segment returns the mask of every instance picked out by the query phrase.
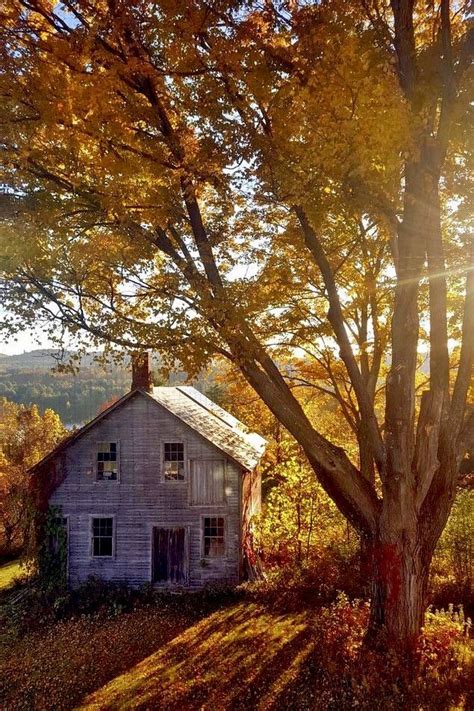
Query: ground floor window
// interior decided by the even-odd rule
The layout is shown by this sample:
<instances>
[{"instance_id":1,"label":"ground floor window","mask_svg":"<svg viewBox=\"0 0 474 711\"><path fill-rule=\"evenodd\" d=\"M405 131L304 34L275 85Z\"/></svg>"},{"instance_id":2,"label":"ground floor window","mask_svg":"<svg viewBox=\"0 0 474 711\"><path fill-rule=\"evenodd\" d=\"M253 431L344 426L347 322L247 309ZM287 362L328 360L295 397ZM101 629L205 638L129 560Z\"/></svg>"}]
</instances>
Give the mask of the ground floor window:
<instances>
[{"instance_id":1,"label":"ground floor window","mask_svg":"<svg viewBox=\"0 0 474 711\"><path fill-rule=\"evenodd\" d=\"M49 553L55 556L59 555L61 548L67 546L68 522L67 517L58 516L53 518L51 529L48 535L48 549Z\"/></svg>"},{"instance_id":2,"label":"ground floor window","mask_svg":"<svg viewBox=\"0 0 474 711\"><path fill-rule=\"evenodd\" d=\"M94 517L92 520L92 557L111 557L113 554L113 545L114 521L113 517Z\"/></svg>"},{"instance_id":3,"label":"ground floor window","mask_svg":"<svg viewBox=\"0 0 474 711\"><path fill-rule=\"evenodd\" d=\"M225 521L223 517L203 517L203 542L204 556L209 557L220 557L225 555Z\"/></svg>"}]
</instances>

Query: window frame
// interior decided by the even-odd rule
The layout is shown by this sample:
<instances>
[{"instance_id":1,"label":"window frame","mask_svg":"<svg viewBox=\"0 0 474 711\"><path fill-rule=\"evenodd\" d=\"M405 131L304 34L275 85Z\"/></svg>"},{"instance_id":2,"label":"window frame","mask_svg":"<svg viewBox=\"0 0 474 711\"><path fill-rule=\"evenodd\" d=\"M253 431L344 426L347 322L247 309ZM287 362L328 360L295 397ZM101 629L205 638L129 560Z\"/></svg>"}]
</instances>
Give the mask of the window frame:
<instances>
[{"instance_id":1,"label":"window frame","mask_svg":"<svg viewBox=\"0 0 474 711\"><path fill-rule=\"evenodd\" d=\"M222 560L228 557L228 530L227 515L223 514L212 514L207 513L201 514L200 521L201 525L200 529L201 549L201 559L208 561L217 561ZM223 526L224 548L222 555L216 556L205 555L205 518L219 518L223 520Z\"/></svg>"},{"instance_id":2,"label":"window frame","mask_svg":"<svg viewBox=\"0 0 474 711\"><path fill-rule=\"evenodd\" d=\"M69 518L70 514L62 514L53 517L56 519L62 519L66 522L63 526L66 535L66 552L68 555L69 543ZM50 553L54 553L57 551L53 551L50 538L51 534L48 538L48 549Z\"/></svg>"},{"instance_id":3,"label":"window frame","mask_svg":"<svg viewBox=\"0 0 474 711\"><path fill-rule=\"evenodd\" d=\"M183 485L187 483L189 478L189 469L187 457L187 446L185 440L178 440L163 440L161 444L160 459L160 469L161 473L160 477L160 481L168 485ZM183 448L183 479L167 479L165 469L165 444L182 444Z\"/></svg>"},{"instance_id":4,"label":"window frame","mask_svg":"<svg viewBox=\"0 0 474 711\"><path fill-rule=\"evenodd\" d=\"M111 440L102 439L95 442L94 469L94 484L116 484L120 483L121 477L121 471L120 460L121 454L120 447L120 443L119 439ZM99 445L104 443L108 443L109 445L115 443L116 448L117 479L98 478L99 473L98 468L98 463Z\"/></svg>"},{"instance_id":5,"label":"window frame","mask_svg":"<svg viewBox=\"0 0 474 711\"><path fill-rule=\"evenodd\" d=\"M224 457L219 457L208 457L200 458L196 457L189 460L189 481L188 498L189 506L193 508L209 508L211 507L228 508L228 502L226 490L227 478L228 474L227 469L227 459ZM197 502L193 502L192 498L193 470L193 466L194 462L223 462L223 499L219 502L203 503Z\"/></svg>"},{"instance_id":6,"label":"window frame","mask_svg":"<svg viewBox=\"0 0 474 711\"><path fill-rule=\"evenodd\" d=\"M98 513L89 514L89 558L92 560L111 560L115 559L116 553L116 514ZM94 519L112 519L112 555L94 555L94 536L93 523Z\"/></svg>"}]
</instances>

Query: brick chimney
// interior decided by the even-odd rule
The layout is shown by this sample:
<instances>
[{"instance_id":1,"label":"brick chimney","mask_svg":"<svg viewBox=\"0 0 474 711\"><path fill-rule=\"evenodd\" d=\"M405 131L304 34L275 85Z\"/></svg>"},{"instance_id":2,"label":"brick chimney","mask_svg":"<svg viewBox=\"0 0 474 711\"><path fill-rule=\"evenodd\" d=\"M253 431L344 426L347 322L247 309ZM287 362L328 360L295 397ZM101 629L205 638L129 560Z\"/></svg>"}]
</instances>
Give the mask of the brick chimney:
<instances>
[{"instance_id":1,"label":"brick chimney","mask_svg":"<svg viewBox=\"0 0 474 711\"><path fill-rule=\"evenodd\" d=\"M151 355L149 351L139 352L132 355L132 390L140 388L148 392L152 392L153 386L151 368Z\"/></svg>"}]
</instances>

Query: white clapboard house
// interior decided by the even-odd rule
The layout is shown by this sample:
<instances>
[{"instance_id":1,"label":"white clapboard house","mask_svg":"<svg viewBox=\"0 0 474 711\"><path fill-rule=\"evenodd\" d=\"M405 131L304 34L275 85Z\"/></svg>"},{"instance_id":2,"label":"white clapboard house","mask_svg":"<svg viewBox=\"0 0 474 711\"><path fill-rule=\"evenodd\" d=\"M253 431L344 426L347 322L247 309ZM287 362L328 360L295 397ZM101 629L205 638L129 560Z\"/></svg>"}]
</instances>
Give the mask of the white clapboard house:
<instances>
[{"instance_id":1,"label":"white clapboard house","mask_svg":"<svg viewBox=\"0 0 474 711\"><path fill-rule=\"evenodd\" d=\"M191 386L152 387L148 354L134 359L132 390L62 443L32 470L32 487L38 508L58 507L61 522L67 529L68 581L74 586L87 580L89 576L136 585L151 582L156 585L198 588L211 584L235 584L244 577L249 550L249 521L260 508L261 480L256 467L266 445L264 438L247 430L243 424Z\"/></svg>"}]
</instances>

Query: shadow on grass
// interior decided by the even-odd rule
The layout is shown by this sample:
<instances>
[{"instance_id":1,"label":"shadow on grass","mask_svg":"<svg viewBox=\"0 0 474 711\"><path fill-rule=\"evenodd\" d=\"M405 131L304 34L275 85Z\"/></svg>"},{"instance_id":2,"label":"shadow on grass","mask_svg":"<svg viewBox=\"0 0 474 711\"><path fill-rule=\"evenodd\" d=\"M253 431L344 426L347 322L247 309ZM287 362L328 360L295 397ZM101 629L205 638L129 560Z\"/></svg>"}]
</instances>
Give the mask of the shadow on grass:
<instances>
[{"instance_id":1,"label":"shadow on grass","mask_svg":"<svg viewBox=\"0 0 474 711\"><path fill-rule=\"evenodd\" d=\"M311 654L315 644L310 631L308 613L292 615L275 615L254 604L241 603L231 608L218 611L194 625L129 670L86 698L79 709L198 709L202 708L223 709L243 708L266 709L274 705L298 676L302 665Z\"/></svg>"},{"instance_id":2,"label":"shadow on grass","mask_svg":"<svg viewBox=\"0 0 474 711\"><path fill-rule=\"evenodd\" d=\"M469 671L473 653L461 622L448 612L428 615L422 674L407 687L404 668L399 673L387 654L370 657L358 655L366 622L367 606L342 598L328 608L287 612L266 606L263 602L248 599L207 602L183 597L172 602L160 601L117 616L81 616L39 629L17 640L0 660L0 708L68 711L72 708L87 710L146 709L164 711L204 709L211 711L247 709L262 711L273 709L344 711L356 708L360 711L413 711L418 708L439 711L470 708Z\"/></svg>"}]
</instances>

